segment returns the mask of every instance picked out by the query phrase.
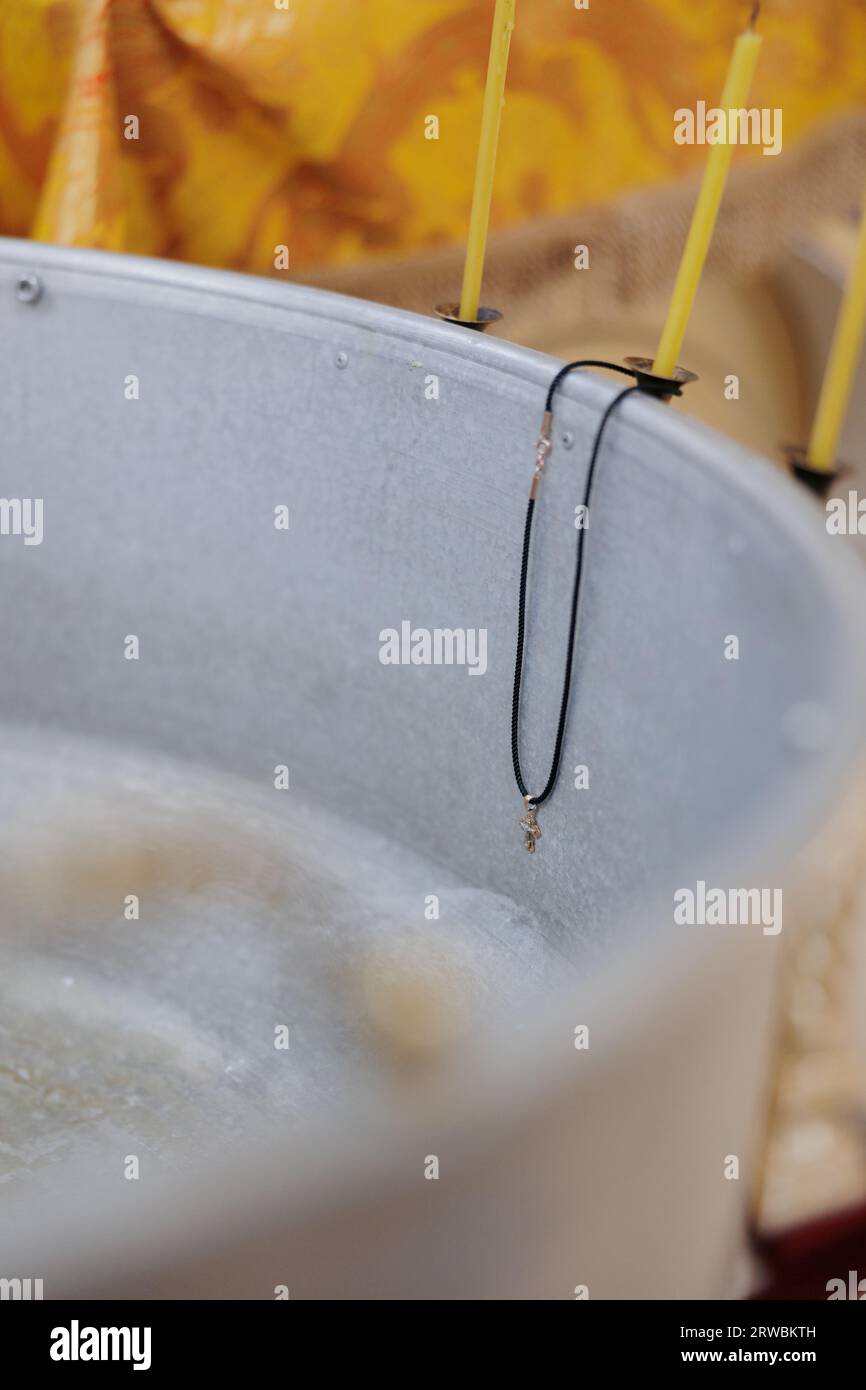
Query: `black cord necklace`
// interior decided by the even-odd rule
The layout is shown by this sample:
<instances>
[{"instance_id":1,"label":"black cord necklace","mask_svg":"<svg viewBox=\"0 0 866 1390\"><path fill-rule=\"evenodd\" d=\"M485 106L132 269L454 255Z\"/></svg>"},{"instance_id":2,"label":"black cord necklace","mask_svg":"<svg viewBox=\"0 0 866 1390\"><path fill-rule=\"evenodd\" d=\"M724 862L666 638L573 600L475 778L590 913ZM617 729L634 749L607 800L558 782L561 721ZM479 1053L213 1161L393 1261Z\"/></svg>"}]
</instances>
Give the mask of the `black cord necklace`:
<instances>
[{"instance_id":1,"label":"black cord necklace","mask_svg":"<svg viewBox=\"0 0 866 1390\"><path fill-rule=\"evenodd\" d=\"M578 528L564 677L558 723L549 775L542 791L536 794L529 792L522 773L519 752L519 715L525 639L525 617L527 582L533 520L537 496L545 465L552 451L552 415L554 394L561 381L573 370L585 368L605 368L633 378L636 384L627 387L613 398L604 411L593 442L582 498L582 517L588 519L591 494L602 441L608 421L624 399L639 390L658 396L679 394L679 389L672 382L647 379L645 375L632 369L608 362L585 360L567 364L556 374L548 390L540 434L536 446L536 463L529 494L524 530L519 592L516 655L513 691L511 727L512 760L516 782L524 803L524 814L520 822L526 850L533 854L542 832L537 822L536 811L550 796L557 782L567 721L576 637L578 631L585 527Z\"/></svg>"}]
</instances>

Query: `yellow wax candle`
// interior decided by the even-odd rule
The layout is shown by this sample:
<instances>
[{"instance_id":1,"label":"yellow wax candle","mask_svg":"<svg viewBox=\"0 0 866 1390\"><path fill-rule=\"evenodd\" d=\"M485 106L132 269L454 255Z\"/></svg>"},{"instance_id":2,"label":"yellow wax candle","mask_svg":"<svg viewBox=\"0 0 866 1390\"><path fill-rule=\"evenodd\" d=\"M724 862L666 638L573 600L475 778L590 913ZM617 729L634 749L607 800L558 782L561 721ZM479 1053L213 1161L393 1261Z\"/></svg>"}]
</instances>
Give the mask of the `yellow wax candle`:
<instances>
[{"instance_id":1,"label":"yellow wax candle","mask_svg":"<svg viewBox=\"0 0 866 1390\"><path fill-rule=\"evenodd\" d=\"M866 320L866 202L864 204L855 254L836 324L807 453L807 464L816 471L832 470L836 463L837 446L862 345Z\"/></svg>"},{"instance_id":2,"label":"yellow wax candle","mask_svg":"<svg viewBox=\"0 0 866 1390\"><path fill-rule=\"evenodd\" d=\"M733 144L727 138L724 143L714 144L709 155L664 327L653 366L654 374L669 378L677 366L680 351L717 218L733 150ZM728 121L728 111L741 109L747 98L762 42L761 37L752 30L751 23L749 29L738 37L734 47L719 107ZM732 127L730 121L725 132L730 136Z\"/></svg>"},{"instance_id":3,"label":"yellow wax candle","mask_svg":"<svg viewBox=\"0 0 866 1390\"><path fill-rule=\"evenodd\" d=\"M474 188L459 313L461 319L474 320L478 313L501 115L512 31L514 27L516 0L496 0L476 167Z\"/></svg>"}]
</instances>

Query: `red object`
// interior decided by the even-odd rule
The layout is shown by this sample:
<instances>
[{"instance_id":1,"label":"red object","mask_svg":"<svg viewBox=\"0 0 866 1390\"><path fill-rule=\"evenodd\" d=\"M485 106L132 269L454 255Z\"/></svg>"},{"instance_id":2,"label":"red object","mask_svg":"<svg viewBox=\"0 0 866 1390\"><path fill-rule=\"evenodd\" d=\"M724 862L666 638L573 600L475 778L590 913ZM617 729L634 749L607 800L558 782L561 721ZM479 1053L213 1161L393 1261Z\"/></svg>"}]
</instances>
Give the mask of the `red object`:
<instances>
[{"instance_id":1,"label":"red object","mask_svg":"<svg viewBox=\"0 0 866 1390\"><path fill-rule=\"evenodd\" d=\"M852 1295L866 1301L866 1203L839 1211L771 1237L753 1234L753 1248L765 1267L767 1282L749 1296L749 1301L776 1300L793 1300L826 1301L829 1296L827 1285L830 1280L842 1280L847 1288L864 1279L864 1291ZM848 1278L851 1272L855 1274L854 1282Z\"/></svg>"}]
</instances>

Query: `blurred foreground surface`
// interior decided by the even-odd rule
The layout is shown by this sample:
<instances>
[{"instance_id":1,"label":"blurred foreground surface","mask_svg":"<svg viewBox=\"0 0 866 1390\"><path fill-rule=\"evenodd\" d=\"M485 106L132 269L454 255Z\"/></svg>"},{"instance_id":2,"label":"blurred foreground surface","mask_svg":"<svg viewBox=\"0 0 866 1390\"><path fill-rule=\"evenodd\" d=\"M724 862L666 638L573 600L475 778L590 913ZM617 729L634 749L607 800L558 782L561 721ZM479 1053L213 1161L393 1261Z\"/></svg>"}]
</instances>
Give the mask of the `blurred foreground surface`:
<instances>
[{"instance_id":1,"label":"blurred foreground surface","mask_svg":"<svg viewBox=\"0 0 866 1390\"><path fill-rule=\"evenodd\" d=\"M0 1157L0 1204L32 1196L32 1182L63 1187L57 1163L81 1157L112 1186L121 1180L124 1155L135 1152L154 1168L182 1167L236 1139L265 1138L282 1119L304 1120L347 1093L359 1071L379 1069L388 1084L395 1066L440 1059L494 1008L509 1006L509 1025L557 979L564 965L531 916L504 897L473 889L370 831L344 825L321 811L233 779L72 739L16 733L0 741L0 861L0 1101L4 1118ZM432 935L423 909L431 880L441 887L446 908Z\"/></svg>"}]
</instances>

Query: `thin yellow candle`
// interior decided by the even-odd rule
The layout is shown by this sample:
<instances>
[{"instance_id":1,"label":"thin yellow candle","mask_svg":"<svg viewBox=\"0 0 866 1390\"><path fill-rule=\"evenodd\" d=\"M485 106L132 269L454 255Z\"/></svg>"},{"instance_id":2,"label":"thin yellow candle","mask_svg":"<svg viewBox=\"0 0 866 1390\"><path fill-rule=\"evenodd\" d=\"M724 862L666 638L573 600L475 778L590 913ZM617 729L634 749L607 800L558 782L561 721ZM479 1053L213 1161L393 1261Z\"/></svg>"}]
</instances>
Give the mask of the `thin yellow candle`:
<instances>
[{"instance_id":1,"label":"thin yellow candle","mask_svg":"<svg viewBox=\"0 0 866 1390\"><path fill-rule=\"evenodd\" d=\"M838 441L846 412L856 366L861 352L866 322L866 201L863 210L854 258L837 320L807 453L807 464L817 471L830 471L835 467Z\"/></svg>"},{"instance_id":2,"label":"thin yellow candle","mask_svg":"<svg viewBox=\"0 0 866 1390\"><path fill-rule=\"evenodd\" d=\"M516 0L496 0L492 32L470 220L459 313L461 319L470 321L477 318L483 272L499 132L511 37L515 21Z\"/></svg>"},{"instance_id":3,"label":"thin yellow candle","mask_svg":"<svg viewBox=\"0 0 866 1390\"><path fill-rule=\"evenodd\" d=\"M758 8L756 4L748 29L736 41L719 105L727 122L725 142L714 144L709 155L664 327L653 366L654 374L669 378L675 370L720 207L733 150L729 112L743 107L748 95L763 39L753 31L753 26Z\"/></svg>"}]
</instances>

